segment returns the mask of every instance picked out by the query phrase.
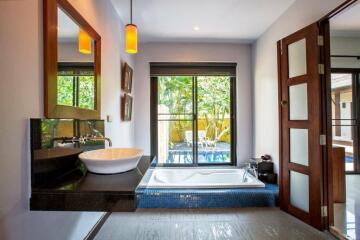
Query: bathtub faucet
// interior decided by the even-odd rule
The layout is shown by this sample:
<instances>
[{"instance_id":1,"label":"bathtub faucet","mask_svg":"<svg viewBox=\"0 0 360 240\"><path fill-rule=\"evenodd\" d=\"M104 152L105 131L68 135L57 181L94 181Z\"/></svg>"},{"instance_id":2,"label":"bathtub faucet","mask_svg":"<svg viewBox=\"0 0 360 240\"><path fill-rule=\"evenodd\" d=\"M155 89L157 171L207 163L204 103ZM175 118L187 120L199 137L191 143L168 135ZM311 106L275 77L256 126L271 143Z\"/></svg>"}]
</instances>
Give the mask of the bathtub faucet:
<instances>
[{"instance_id":1,"label":"bathtub faucet","mask_svg":"<svg viewBox=\"0 0 360 240\"><path fill-rule=\"evenodd\" d=\"M257 170L255 166L251 164L250 163L247 169L248 172L252 173L252 175L258 179L258 175Z\"/></svg>"},{"instance_id":2,"label":"bathtub faucet","mask_svg":"<svg viewBox=\"0 0 360 240\"><path fill-rule=\"evenodd\" d=\"M248 174L251 173L254 177L258 178L257 170L255 166L250 163L245 163L245 165L243 177L243 182L245 182Z\"/></svg>"}]
</instances>

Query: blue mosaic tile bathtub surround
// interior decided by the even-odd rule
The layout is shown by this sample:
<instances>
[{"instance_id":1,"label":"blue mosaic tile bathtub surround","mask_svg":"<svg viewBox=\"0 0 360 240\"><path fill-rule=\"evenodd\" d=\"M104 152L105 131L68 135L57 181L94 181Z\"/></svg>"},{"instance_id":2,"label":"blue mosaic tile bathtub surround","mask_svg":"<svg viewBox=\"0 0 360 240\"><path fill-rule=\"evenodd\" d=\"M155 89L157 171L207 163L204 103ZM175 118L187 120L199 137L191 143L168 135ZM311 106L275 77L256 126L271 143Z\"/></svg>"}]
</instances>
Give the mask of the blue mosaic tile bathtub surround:
<instances>
[{"instance_id":1,"label":"blue mosaic tile bathtub surround","mask_svg":"<svg viewBox=\"0 0 360 240\"><path fill-rule=\"evenodd\" d=\"M270 184L266 184L265 188L254 188L220 189L163 189L141 188L136 189L136 194L137 208L230 208L253 207L274 207L278 206L278 185Z\"/></svg>"}]
</instances>

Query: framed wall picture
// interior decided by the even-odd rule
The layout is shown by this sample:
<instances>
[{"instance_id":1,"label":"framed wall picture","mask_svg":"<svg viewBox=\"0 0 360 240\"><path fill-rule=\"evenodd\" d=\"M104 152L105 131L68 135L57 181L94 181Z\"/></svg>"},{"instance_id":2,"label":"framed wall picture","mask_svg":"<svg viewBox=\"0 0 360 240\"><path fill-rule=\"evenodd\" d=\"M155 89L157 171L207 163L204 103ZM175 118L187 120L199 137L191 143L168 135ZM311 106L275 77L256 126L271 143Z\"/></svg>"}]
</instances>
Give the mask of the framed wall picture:
<instances>
[{"instance_id":1,"label":"framed wall picture","mask_svg":"<svg viewBox=\"0 0 360 240\"><path fill-rule=\"evenodd\" d=\"M122 71L121 86L122 90L127 93L131 93L132 88L132 84L133 70L127 63L124 63Z\"/></svg>"},{"instance_id":2,"label":"framed wall picture","mask_svg":"<svg viewBox=\"0 0 360 240\"><path fill-rule=\"evenodd\" d=\"M132 105L133 99L130 95L126 94L125 93L121 100L121 119L124 121L131 121L132 113Z\"/></svg>"}]
</instances>

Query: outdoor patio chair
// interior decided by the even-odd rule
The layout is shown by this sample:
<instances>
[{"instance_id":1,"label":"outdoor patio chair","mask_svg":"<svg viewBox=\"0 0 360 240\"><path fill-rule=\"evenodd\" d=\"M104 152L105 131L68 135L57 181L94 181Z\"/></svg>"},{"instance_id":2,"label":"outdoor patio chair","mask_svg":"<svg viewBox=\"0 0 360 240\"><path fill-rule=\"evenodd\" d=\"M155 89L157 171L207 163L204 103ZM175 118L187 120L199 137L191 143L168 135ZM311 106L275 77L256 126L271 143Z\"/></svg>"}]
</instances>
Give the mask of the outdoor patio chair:
<instances>
[{"instance_id":1,"label":"outdoor patio chair","mask_svg":"<svg viewBox=\"0 0 360 240\"><path fill-rule=\"evenodd\" d=\"M207 146L207 142L206 133L205 131L198 131L198 145L201 147ZM193 136L192 131L185 131L185 140L188 146L192 146L193 144Z\"/></svg>"}]
</instances>

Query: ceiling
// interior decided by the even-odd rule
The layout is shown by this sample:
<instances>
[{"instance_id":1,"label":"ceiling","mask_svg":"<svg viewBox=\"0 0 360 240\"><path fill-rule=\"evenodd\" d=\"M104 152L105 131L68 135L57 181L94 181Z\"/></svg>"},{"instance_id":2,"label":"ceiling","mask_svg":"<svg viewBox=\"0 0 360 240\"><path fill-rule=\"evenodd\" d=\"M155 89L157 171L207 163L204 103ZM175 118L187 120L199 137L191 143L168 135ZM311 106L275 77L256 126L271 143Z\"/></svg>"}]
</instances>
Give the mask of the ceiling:
<instances>
[{"instance_id":1,"label":"ceiling","mask_svg":"<svg viewBox=\"0 0 360 240\"><path fill-rule=\"evenodd\" d=\"M340 13L334 16L330 21L330 26L331 34L332 36L353 37L360 37L360 3L356 3L355 5L344 10Z\"/></svg>"},{"instance_id":2,"label":"ceiling","mask_svg":"<svg viewBox=\"0 0 360 240\"><path fill-rule=\"evenodd\" d=\"M331 88L334 89L348 87L352 85L352 79L351 74L333 73L331 75Z\"/></svg>"},{"instance_id":3,"label":"ceiling","mask_svg":"<svg viewBox=\"0 0 360 240\"><path fill-rule=\"evenodd\" d=\"M190 0L133 0L133 23L138 26L139 38L140 42L251 42L258 38L295 0ZM130 22L129 18L130 14L130 0L111 0L122 20L125 24Z\"/></svg>"}]
</instances>

